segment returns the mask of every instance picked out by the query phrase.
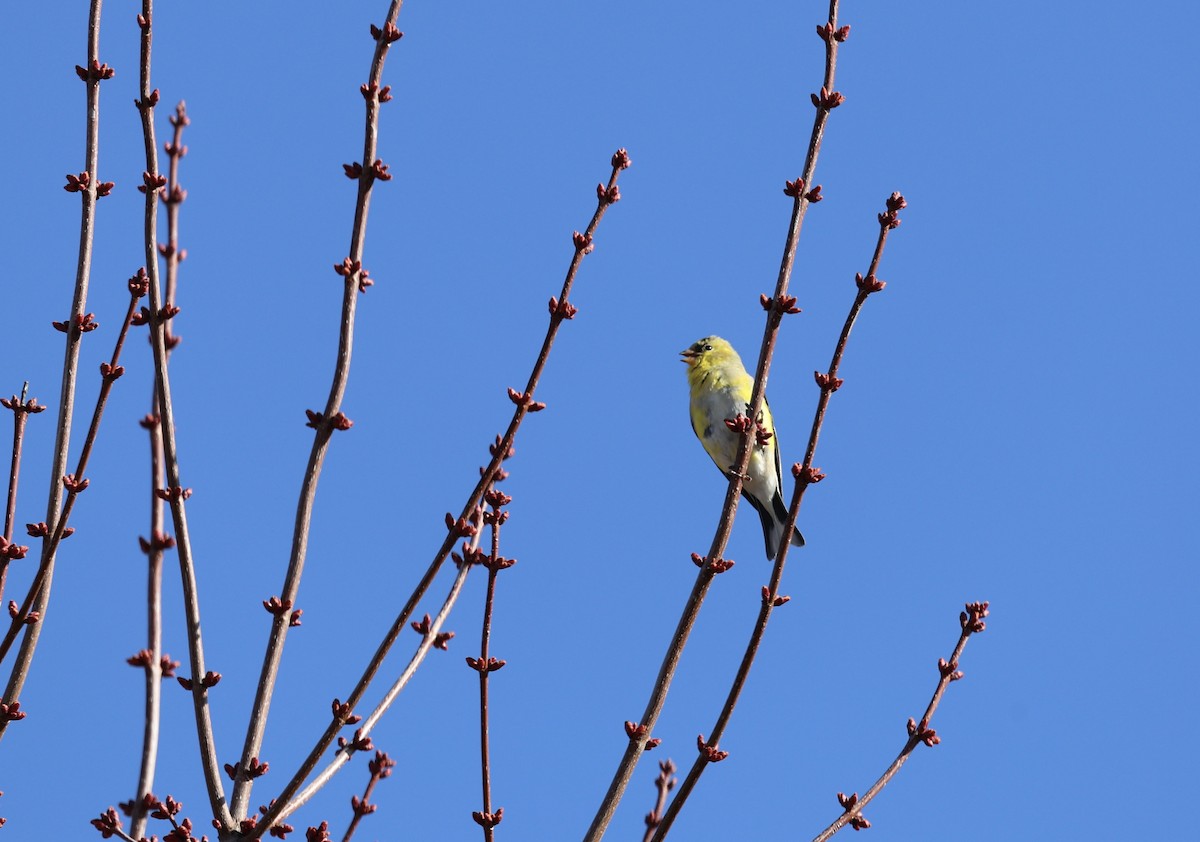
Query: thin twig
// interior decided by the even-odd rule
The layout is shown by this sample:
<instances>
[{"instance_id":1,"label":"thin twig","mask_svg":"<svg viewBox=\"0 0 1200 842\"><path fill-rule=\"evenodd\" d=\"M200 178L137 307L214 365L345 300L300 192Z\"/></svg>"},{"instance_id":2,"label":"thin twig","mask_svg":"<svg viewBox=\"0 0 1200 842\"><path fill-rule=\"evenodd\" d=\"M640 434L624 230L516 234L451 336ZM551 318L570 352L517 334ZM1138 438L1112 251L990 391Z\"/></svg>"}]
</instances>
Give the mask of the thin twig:
<instances>
[{"instance_id":1,"label":"thin twig","mask_svg":"<svg viewBox=\"0 0 1200 842\"><path fill-rule=\"evenodd\" d=\"M837 375L852 328L868 296L883 289L886 284L876 278L888 232L899 225L898 211L905 206L903 198L894 193L888 201L887 212L879 217L880 228L867 276L858 275L855 280L858 290L837 341L827 374L814 373L821 391L803 462L793 466L792 472L796 480L789 512L768 585L763 587L761 605L742 659L724 703L708 736L699 740L700 752L667 810L654 837L655 842L665 839L673 823L707 766L728 756L717 748L729 723L758 651L773 609L787 602L791 598L778 594L792 534L806 487L824 477L812 464L830 397L842 383Z\"/></svg>"},{"instance_id":2,"label":"thin twig","mask_svg":"<svg viewBox=\"0 0 1200 842\"><path fill-rule=\"evenodd\" d=\"M90 824L106 838L114 836L126 842L138 842L138 840L128 834L122 829L119 815L114 808L110 807L97 818L91 820Z\"/></svg>"},{"instance_id":3,"label":"thin twig","mask_svg":"<svg viewBox=\"0 0 1200 842\"><path fill-rule=\"evenodd\" d=\"M45 408L38 405L35 398L27 405L28 381L23 383L20 398L15 395L0 402L14 414L14 427L13 444L5 511L3 538L11 542L13 535L24 429L28 413L39 413Z\"/></svg>"},{"instance_id":4,"label":"thin twig","mask_svg":"<svg viewBox=\"0 0 1200 842\"><path fill-rule=\"evenodd\" d=\"M168 118L173 128L173 140L163 145L169 159L168 178L164 191L160 192L160 196L166 207L168 235L167 244L157 247L166 265L166 277L165 296L167 301L177 302L178 271L180 263L186 258L186 251L179 246L179 216L180 206L186 198L186 191L179 185L179 168L181 159L188 153L188 147L182 143L184 129L192 122L186 111L186 103L181 100L176 106L174 114ZM173 350L180 338L173 332L173 321L166 326L168 351Z\"/></svg>"},{"instance_id":5,"label":"thin twig","mask_svg":"<svg viewBox=\"0 0 1200 842\"><path fill-rule=\"evenodd\" d=\"M856 275L857 295L838 339L828 372L824 374L814 373L818 385L821 389L821 395L817 405L811 432L802 467L806 469L812 469L815 452L831 395L839 388L842 382L836 375L852 328L865 301L869 295L882 290L886 286L885 282L878 280L877 273L889 232L900 225L898 212L908 205L902 194L893 193L886 202L886 210L878 216L880 230L867 275Z\"/></svg>"},{"instance_id":6,"label":"thin twig","mask_svg":"<svg viewBox=\"0 0 1200 842\"><path fill-rule=\"evenodd\" d=\"M152 792L156 769L161 720L161 693L165 659L162 652L162 574L165 551L174 546L174 538L165 532L165 502L154 491L167 487L159 416L155 410L158 404L157 389L151 385L151 411L138 422L148 433L150 457L150 538L139 538L141 547L147 556L146 600L147 604L147 649L130 659L131 663L139 663L144 669L144 711L142 748L136 790L131 819L131 832L137 838L144 836L149 817L143 797Z\"/></svg>"},{"instance_id":7,"label":"thin twig","mask_svg":"<svg viewBox=\"0 0 1200 842\"><path fill-rule=\"evenodd\" d=\"M318 417L310 414L315 433L298 500L290 556L279 600L286 605L295 605L306 558L312 513L318 483L333 431L349 425L340 411L349 377L358 296L371 284L362 265L370 200L375 181L391 179L386 166L377 157L379 108L391 98L389 90L381 85L384 62L390 47L402 35L395 26L403 0L392 0L382 29L371 27L376 44L367 82L361 89L366 103L363 161L357 167L358 186L349 253L338 272L345 277L337 357L329 394L323 413ZM259 755L290 623L288 611L273 615L262 666L241 755L240 768L247 769L250 759ZM235 782L232 798L232 814L239 820L245 817L254 779L240 774Z\"/></svg>"},{"instance_id":8,"label":"thin twig","mask_svg":"<svg viewBox=\"0 0 1200 842\"><path fill-rule=\"evenodd\" d=\"M15 394L10 399L0 399L0 404L9 409L13 414L14 421L12 457L11 457L3 536L0 542L0 602L3 596L8 567L11 561L23 558L27 555L29 546L12 543L15 524L15 515L25 426L29 415L42 412L46 408L34 399L26 400L28 389L28 382L24 382L19 399Z\"/></svg>"},{"instance_id":9,"label":"thin twig","mask_svg":"<svg viewBox=\"0 0 1200 842\"><path fill-rule=\"evenodd\" d=\"M488 697L489 677L494 666L497 670L504 666L504 661L489 659L489 648L497 569L493 564L489 564L481 634L480 655L478 659L467 658L467 664L477 671L479 678L480 720L480 760L483 810L472 814L476 822L481 826L485 842L493 842L495 825L502 819L502 809L497 813L493 813L491 799L491 783ZM492 534L492 560L499 558L498 542L499 526L493 523Z\"/></svg>"},{"instance_id":10,"label":"thin twig","mask_svg":"<svg viewBox=\"0 0 1200 842\"><path fill-rule=\"evenodd\" d=\"M112 183L98 181L99 83L113 75L113 69L99 62L99 43L101 0L91 0L89 14L87 67L76 66L77 73L87 86L86 119L85 172L68 177L67 191L81 194L81 223L75 285L66 338L58 415L45 522L51 526L44 538L49 537L59 513L63 492L62 479L66 470L73 417L81 332L73 327L81 325L84 318L91 268L97 199L111 190ZM43 623L26 624L22 643L4 692L3 699L10 703L18 700L33 659ZM43 617L49 602L55 557L49 541L44 540L41 561L44 571L36 602L31 609ZM0 739L6 730L8 721L0 721Z\"/></svg>"},{"instance_id":11,"label":"thin twig","mask_svg":"<svg viewBox=\"0 0 1200 842\"><path fill-rule=\"evenodd\" d=\"M896 775L916 746L922 743L931 746L940 743L940 737L929 726L942 697L950 683L963 677L963 673L958 670L959 661L968 639L971 635L982 632L986 627L984 620L989 614L989 602L967 603L966 610L960 614L961 635L949 660L939 659L939 680L931 699L920 721L908 720L907 727L909 736L898 755L874 784L861 798L855 793L848 796L838 792L838 800L846 811L814 838L813 842L825 842L848 824L857 829L869 828L871 823L862 816L862 811Z\"/></svg>"},{"instance_id":12,"label":"thin twig","mask_svg":"<svg viewBox=\"0 0 1200 842\"><path fill-rule=\"evenodd\" d=\"M608 182L597 185L597 207L584 233L573 233L574 253L559 295L549 300L550 322L542 345L523 392L508 391L515 408L506 432L490 447L492 458L488 465L480 469L480 480L468 497L457 520L448 515L448 534L425 572L374 653L346 702L352 710L364 695L385 659L459 538L470 535L476 527L471 525L479 517L476 513L486 489L507 475L499 466L512 452L516 434L527 414L544 408L534 397L560 325L578 311L568 300L583 257L592 250L594 233L608 208L621 198L617 183L620 172L631 165L627 151L621 148L611 157L612 170ZM295 807L285 807L311 773L343 725L335 715L307 757L277 798L272 812L278 816L290 814Z\"/></svg>"},{"instance_id":13,"label":"thin twig","mask_svg":"<svg viewBox=\"0 0 1200 842\"><path fill-rule=\"evenodd\" d=\"M193 826L191 819L186 817L181 820L177 817L184 806L169 794L164 801L149 793L142 797L141 809L155 818L167 821L173 830L163 838L171 840L191 840L195 838L192 834ZM106 838L110 835L116 835L125 840L136 841L122 830L120 818L116 810L110 806L103 814L89 822ZM121 803L121 808L128 813L132 805ZM145 842L144 836L137 839Z\"/></svg>"},{"instance_id":14,"label":"thin twig","mask_svg":"<svg viewBox=\"0 0 1200 842\"><path fill-rule=\"evenodd\" d=\"M657 794L655 806L645 817L646 830L642 842L651 842L653 836L662 819L668 796L670 792L678 782L675 776L676 766L670 758L659 762L660 772L654 781Z\"/></svg>"},{"instance_id":15,"label":"thin twig","mask_svg":"<svg viewBox=\"0 0 1200 842\"><path fill-rule=\"evenodd\" d=\"M162 680L164 663L171 663L162 654L162 570L165 551L174 546L174 539L165 532L164 502L154 491L167 485L165 472L156 386L151 386L151 412L138 423L149 432L150 458L150 538L140 540L147 557L147 654L142 660L145 688L143 740L138 779L131 823L131 835L140 839L145 833L148 817L144 799L153 789L159 740ZM179 162L188 149L182 143L183 129L191 123L182 100L169 120L174 128L173 139L164 146L169 158L169 178L158 195L167 207L168 242L158 249L166 265L166 300L177 304L178 267L185 254L179 247L178 232L179 208L186 195L178 183ZM164 330L168 361L180 338L172 331L173 319L165 323Z\"/></svg>"},{"instance_id":16,"label":"thin twig","mask_svg":"<svg viewBox=\"0 0 1200 842\"><path fill-rule=\"evenodd\" d=\"M483 517L491 527L491 552L488 556L477 555L472 558L464 556L464 564L476 559L488 569L488 576L481 629L480 655L478 659L467 657L466 664L479 674L481 776L483 809L472 813L472 818L482 828L485 842L493 842L495 828L503 819L503 808L492 810L489 723L489 678L491 673L502 668L506 662L490 656L489 648L494 607L496 579L499 572L515 564L515 559L506 559L499 555L500 526L507 519L508 513L500 509L511 502L511 497L496 490L490 490L484 497L492 508Z\"/></svg>"},{"instance_id":17,"label":"thin twig","mask_svg":"<svg viewBox=\"0 0 1200 842\"><path fill-rule=\"evenodd\" d=\"M191 491L182 487L176 439L176 429L168 370L165 323L177 311L170 302L164 302L157 262L157 224L158 192L167 182L158 169L157 146L154 123L154 108L159 98L159 91L150 87L153 0L143 0L139 23L141 30L140 70L140 95L137 103L142 122L146 167L143 176L145 189L144 246L149 284L149 321L167 486L155 492L168 501L172 515L182 586L187 628L194 718L206 790L212 811L225 832L235 826L226 803L208 701L208 689L214 683L205 667L195 563L184 504Z\"/></svg>"},{"instance_id":18,"label":"thin twig","mask_svg":"<svg viewBox=\"0 0 1200 842\"><path fill-rule=\"evenodd\" d=\"M5 540L11 541L13 535L24 429L28 412L40 412L36 400L33 400L34 409L28 409L26 402L29 385L27 381L23 383L20 398L15 395L2 401L3 406L11 410L14 416L14 429L12 453L6 499L5 515L3 536ZM3 592L0 586L0 597Z\"/></svg>"},{"instance_id":19,"label":"thin twig","mask_svg":"<svg viewBox=\"0 0 1200 842\"><path fill-rule=\"evenodd\" d=\"M342 842L350 842L362 818L376 811L378 805L370 803L370 797L377 783L390 775L396 763L384 752L377 750L375 758L369 762L370 777L361 798L354 796L351 800L353 816L344 836Z\"/></svg>"},{"instance_id":20,"label":"thin twig","mask_svg":"<svg viewBox=\"0 0 1200 842\"><path fill-rule=\"evenodd\" d=\"M710 549L702 564L669 645L641 720L626 725L629 742L595 817L584 838L586 842L598 842L603 836L627 787L641 754L656 743L652 733L661 712L680 659L713 577L729 565L722 557L730 535L755 437L755 425L749 425L742 434L721 513ZM820 200L820 186L812 187L817 161L830 111L845 99L834 88L838 44L845 39L846 29L839 29L837 23L838 0L830 0L827 24L817 28L826 44L826 66L821 92L812 96L816 113L801 178L785 186L785 193L793 198L793 208L774 296L763 301L767 316L751 397L746 413L746 418L757 419L760 413L779 326L785 313L794 312L795 299L787 295L803 221L809 204Z\"/></svg>"}]
</instances>

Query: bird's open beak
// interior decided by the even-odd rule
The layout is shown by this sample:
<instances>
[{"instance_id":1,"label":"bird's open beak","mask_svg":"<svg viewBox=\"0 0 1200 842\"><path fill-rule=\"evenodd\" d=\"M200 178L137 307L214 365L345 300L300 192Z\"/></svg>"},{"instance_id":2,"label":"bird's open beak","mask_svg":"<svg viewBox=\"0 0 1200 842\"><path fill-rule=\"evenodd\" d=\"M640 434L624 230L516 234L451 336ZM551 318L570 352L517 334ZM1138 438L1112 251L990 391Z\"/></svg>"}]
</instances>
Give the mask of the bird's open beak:
<instances>
[{"instance_id":1,"label":"bird's open beak","mask_svg":"<svg viewBox=\"0 0 1200 842\"><path fill-rule=\"evenodd\" d=\"M681 362L691 364L698 353L690 348L680 351L681 357Z\"/></svg>"}]
</instances>

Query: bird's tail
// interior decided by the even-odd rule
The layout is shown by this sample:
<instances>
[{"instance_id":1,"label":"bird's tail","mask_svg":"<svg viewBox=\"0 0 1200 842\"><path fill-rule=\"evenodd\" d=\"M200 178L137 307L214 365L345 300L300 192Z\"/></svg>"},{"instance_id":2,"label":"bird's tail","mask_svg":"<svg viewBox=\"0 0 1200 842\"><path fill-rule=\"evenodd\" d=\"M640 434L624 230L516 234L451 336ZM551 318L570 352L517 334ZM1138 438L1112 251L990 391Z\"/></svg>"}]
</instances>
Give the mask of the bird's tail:
<instances>
[{"instance_id":1,"label":"bird's tail","mask_svg":"<svg viewBox=\"0 0 1200 842\"><path fill-rule=\"evenodd\" d=\"M776 493L769 509L753 498L746 496L758 512L763 527L766 549L766 555L769 560L774 560L781 543L784 528L788 515L787 509L780 494ZM791 545L801 547L805 546L805 539L798 529L793 528L793 533L791 537Z\"/></svg>"}]
</instances>

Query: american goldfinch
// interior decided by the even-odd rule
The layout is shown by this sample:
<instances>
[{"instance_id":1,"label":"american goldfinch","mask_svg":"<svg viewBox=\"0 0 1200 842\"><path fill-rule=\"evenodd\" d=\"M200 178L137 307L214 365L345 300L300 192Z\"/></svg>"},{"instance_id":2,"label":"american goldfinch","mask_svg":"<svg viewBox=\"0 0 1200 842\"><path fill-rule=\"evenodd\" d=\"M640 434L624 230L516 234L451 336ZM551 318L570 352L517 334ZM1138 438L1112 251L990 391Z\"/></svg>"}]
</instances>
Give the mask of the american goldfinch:
<instances>
[{"instance_id":1,"label":"american goldfinch","mask_svg":"<svg viewBox=\"0 0 1200 842\"><path fill-rule=\"evenodd\" d=\"M688 365L687 375L690 388L690 416L693 429L708 454L724 475L733 467L740 437L726 426L725 420L747 413L753 387L753 378L745 369L741 359L729 342L717 336L708 336L697 341L681 353L682 361ZM763 445L753 445L742 493L758 512L763 528L767 558L773 560L779 547L788 512L781 493L782 475L777 439L772 435ZM765 430L773 434L775 427L765 398L761 410L761 421ZM804 546L804 538L795 529L790 542L796 546Z\"/></svg>"}]
</instances>

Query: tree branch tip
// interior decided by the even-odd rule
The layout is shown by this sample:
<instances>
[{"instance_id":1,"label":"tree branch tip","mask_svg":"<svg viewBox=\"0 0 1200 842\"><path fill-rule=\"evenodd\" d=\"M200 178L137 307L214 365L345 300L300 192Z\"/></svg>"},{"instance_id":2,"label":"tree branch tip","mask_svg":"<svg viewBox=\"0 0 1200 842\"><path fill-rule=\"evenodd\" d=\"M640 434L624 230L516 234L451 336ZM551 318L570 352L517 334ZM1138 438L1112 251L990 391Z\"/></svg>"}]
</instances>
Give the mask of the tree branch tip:
<instances>
[{"instance_id":1,"label":"tree branch tip","mask_svg":"<svg viewBox=\"0 0 1200 842\"><path fill-rule=\"evenodd\" d=\"M966 634L980 633L986 629L986 624L983 619L989 615L989 602L984 602L967 603L964 612L960 613L960 624Z\"/></svg>"}]
</instances>

